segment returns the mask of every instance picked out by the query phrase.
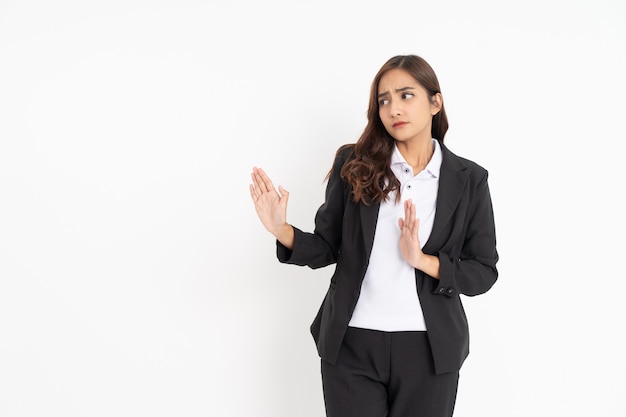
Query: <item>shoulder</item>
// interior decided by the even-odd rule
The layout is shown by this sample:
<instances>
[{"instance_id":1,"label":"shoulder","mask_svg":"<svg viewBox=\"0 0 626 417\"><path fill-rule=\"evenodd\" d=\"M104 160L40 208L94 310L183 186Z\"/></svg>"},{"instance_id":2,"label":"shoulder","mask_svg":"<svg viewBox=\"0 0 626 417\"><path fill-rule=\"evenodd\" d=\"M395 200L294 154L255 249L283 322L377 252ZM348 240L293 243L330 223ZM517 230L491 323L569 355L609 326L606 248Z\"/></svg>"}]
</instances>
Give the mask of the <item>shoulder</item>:
<instances>
[{"instance_id":1,"label":"shoulder","mask_svg":"<svg viewBox=\"0 0 626 417\"><path fill-rule=\"evenodd\" d=\"M340 160L344 162L350 159L354 158L354 154L355 144L351 143L352 144L345 144L339 147L336 152L335 159L336 160Z\"/></svg>"},{"instance_id":2,"label":"shoulder","mask_svg":"<svg viewBox=\"0 0 626 417\"><path fill-rule=\"evenodd\" d=\"M340 171L344 164L349 160L353 159L355 154L354 153L355 144L344 144L338 148L335 154L334 161L331 169L331 173L334 171Z\"/></svg>"},{"instance_id":3,"label":"shoulder","mask_svg":"<svg viewBox=\"0 0 626 417\"><path fill-rule=\"evenodd\" d=\"M442 163L447 169L451 169L457 171L467 171L473 178L486 178L488 174L487 169L480 165L474 161L458 155L453 152L447 147L445 145L441 144L443 159Z\"/></svg>"}]
</instances>

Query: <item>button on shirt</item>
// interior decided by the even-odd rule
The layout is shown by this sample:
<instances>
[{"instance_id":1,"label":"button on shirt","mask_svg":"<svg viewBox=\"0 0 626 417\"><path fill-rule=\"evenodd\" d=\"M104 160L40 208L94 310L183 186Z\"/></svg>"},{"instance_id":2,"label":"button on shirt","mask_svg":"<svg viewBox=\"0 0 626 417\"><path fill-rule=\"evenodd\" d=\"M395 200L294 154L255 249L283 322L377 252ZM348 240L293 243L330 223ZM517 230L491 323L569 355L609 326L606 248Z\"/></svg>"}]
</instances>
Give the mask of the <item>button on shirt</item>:
<instances>
[{"instance_id":1,"label":"button on shirt","mask_svg":"<svg viewBox=\"0 0 626 417\"><path fill-rule=\"evenodd\" d=\"M417 292L415 270L402 256L399 247L400 231L397 220L404 217L404 201L411 198L416 208L416 217L420 220L418 236L422 248L430 236L434 221L442 155L438 141L433 139L433 154L425 169L415 175L412 169L396 147L391 157L391 169L400 182L401 202L395 203L396 193L390 193L389 198L380 205L373 246L368 267L363 281L359 298L348 326L383 331L426 331L426 326Z\"/></svg>"}]
</instances>

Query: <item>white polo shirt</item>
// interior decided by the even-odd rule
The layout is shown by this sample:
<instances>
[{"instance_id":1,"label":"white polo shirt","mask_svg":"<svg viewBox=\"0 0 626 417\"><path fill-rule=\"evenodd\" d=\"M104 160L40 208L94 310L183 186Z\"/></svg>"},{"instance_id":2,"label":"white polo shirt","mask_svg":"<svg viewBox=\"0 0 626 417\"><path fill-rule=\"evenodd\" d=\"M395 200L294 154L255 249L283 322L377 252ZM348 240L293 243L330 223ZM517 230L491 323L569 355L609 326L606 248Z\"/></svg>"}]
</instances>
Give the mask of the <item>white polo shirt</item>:
<instances>
[{"instance_id":1,"label":"white polo shirt","mask_svg":"<svg viewBox=\"0 0 626 417\"><path fill-rule=\"evenodd\" d=\"M376 228L373 246L368 267L362 284L361 291L355 310L348 326L383 331L426 331L426 326L417 292L415 269L402 258L399 247L400 231L397 220L404 217L404 201L411 198L416 207L416 215L420 220L418 236L422 248L426 242L432 230L435 213L442 154L438 140L432 139L434 152L426 168L414 176L411 166L405 161L396 146L391 159L391 169L400 182L401 198L399 203L395 202L396 192L390 194L388 200L381 203Z\"/></svg>"}]
</instances>

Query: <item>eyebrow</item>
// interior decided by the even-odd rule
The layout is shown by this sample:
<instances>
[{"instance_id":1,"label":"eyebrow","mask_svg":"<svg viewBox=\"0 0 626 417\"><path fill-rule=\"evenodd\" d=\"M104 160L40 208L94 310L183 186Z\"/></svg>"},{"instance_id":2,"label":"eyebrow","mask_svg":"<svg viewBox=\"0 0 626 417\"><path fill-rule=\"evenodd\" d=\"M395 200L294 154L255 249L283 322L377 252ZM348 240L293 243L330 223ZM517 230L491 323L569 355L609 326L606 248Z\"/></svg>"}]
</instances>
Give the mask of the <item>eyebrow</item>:
<instances>
[{"instance_id":1,"label":"eyebrow","mask_svg":"<svg viewBox=\"0 0 626 417\"><path fill-rule=\"evenodd\" d=\"M395 90L396 93L408 91L414 89L414 87L407 86ZM379 98L383 97L389 94L388 92L382 92L384 93L380 93L376 96Z\"/></svg>"}]
</instances>

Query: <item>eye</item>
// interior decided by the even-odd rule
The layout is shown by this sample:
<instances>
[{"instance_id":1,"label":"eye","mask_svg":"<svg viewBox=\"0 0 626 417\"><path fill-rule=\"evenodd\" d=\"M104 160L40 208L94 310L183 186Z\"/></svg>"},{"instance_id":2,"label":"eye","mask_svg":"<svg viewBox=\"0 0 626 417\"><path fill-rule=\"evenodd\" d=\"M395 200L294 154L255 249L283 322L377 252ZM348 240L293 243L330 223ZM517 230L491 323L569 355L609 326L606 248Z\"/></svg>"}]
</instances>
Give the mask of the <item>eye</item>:
<instances>
[{"instance_id":1,"label":"eye","mask_svg":"<svg viewBox=\"0 0 626 417\"><path fill-rule=\"evenodd\" d=\"M402 98L404 99L408 99L414 97L414 94L406 92L402 94Z\"/></svg>"},{"instance_id":2,"label":"eye","mask_svg":"<svg viewBox=\"0 0 626 417\"><path fill-rule=\"evenodd\" d=\"M379 105L382 106L383 106L389 103L389 99L380 99L379 101Z\"/></svg>"}]
</instances>

